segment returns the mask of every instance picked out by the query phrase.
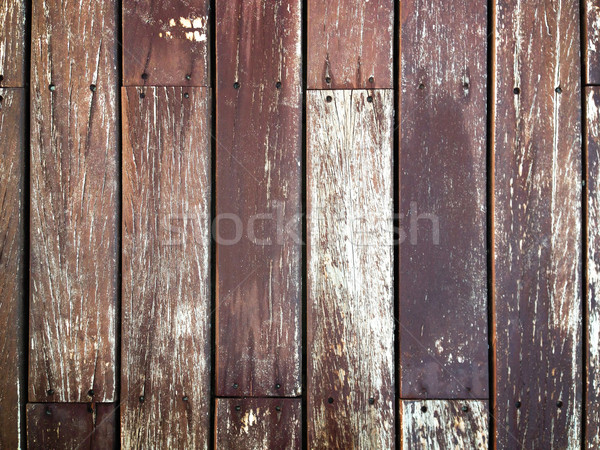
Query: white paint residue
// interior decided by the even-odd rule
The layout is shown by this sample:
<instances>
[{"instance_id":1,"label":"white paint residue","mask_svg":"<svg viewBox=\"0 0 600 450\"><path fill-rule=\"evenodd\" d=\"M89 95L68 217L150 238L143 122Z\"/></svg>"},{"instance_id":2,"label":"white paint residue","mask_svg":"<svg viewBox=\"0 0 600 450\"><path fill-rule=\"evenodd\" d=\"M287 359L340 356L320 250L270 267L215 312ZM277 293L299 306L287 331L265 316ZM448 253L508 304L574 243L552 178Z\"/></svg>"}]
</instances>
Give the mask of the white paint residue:
<instances>
[{"instance_id":1,"label":"white paint residue","mask_svg":"<svg viewBox=\"0 0 600 450\"><path fill-rule=\"evenodd\" d=\"M257 408L256 414L254 413L252 409L245 414L241 419L242 423L242 431L248 434L249 432L250 427L257 423L258 416L260 413L260 408Z\"/></svg>"}]
</instances>

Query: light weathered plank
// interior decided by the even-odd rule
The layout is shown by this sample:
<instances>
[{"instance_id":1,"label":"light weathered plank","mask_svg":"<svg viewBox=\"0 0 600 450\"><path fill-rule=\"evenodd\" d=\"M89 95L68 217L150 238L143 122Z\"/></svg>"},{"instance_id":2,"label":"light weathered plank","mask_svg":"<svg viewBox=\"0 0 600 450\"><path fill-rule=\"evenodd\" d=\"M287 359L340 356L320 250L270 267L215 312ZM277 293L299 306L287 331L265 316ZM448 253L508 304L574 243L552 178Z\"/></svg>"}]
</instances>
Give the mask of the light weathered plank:
<instances>
[{"instance_id":1,"label":"light weathered plank","mask_svg":"<svg viewBox=\"0 0 600 450\"><path fill-rule=\"evenodd\" d=\"M579 1L516 2L500 0L495 11L495 97L493 203L495 346L495 397L496 439L498 448L579 448L581 444L582 390L582 334L581 209L582 202L581 93L579 42Z\"/></svg>"},{"instance_id":2,"label":"light weathered plank","mask_svg":"<svg viewBox=\"0 0 600 450\"><path fill-rule=\"evenodd\" d=\"M3 0L0 4L0 87L23 87L25 82L25 8L26 0Z\"/></svg>"},{"instance_id":3,"label":"light weathered plank","mask_svg":"<svg viewBox=\"0 0 600 450\"><path fill-rule=\"evenodd\" d=\"M127 86L151 85L160 86L209 86L209 0L123 0L123 83Z\"/></svg>"},{"instance_id":4,"label":"light weathered plank","mask_svg":"<svg viewBox=\"0 0 600 450\"><path fill-rule=\"evenodd\" d=\"M600 448L600 87L588 87L586 91L587 171L587 210L588 214L587 235L587 267L588 281L587 292L588 296L587 307L587 350L586 361L587 377L586 406L585 412L587 448L591 449Z\"/></svg>"},{"instance_id":5,"label":"light weathered plank","mask_svg":"<svg viewBox=\"0 0 600 450\"><path fill-rule=\"evenodd\" d=\"M217 112L216 195L217 215L214 227L217 245L217 394L227 396L295 396L300 394L301 292L301 136L302 130L301 71L301 0L277 0L266 2L217 0Z\"/></svg>"},{"instance_id":6,"label":"light weathered plank","mask_svg":"<svg viewBox=\"0 0 600 450\"><path fill-rule=\"evenodd\" d=\"M300 449L302 440L301 421L301 399L245 399L221 398L216 400L216 448L223 449L249 450L260 449L275 449L279 450Z\"/></svg>"},{"instance_id":7,"label":"light weathered plank","mask_svg":"<svg viewBox=\"0 0 600 450\"><path fill-rule=\"evenodd\" d=\"M400 150L400 223L402 231L399 263L400 369L402 398L486 398L488 394L487 278L486 237L487 5L486 1L449 0L442 2L427 0L406 0L402 5L401 103Z\"/></svg>"},{"instance_id":8,"label":"light weathered plank","mask_svg":"<svg viewBox=\"0 0 600 450\"><path fill-rule=\"evenodd\" d=\"M117 60L115 29L116 12L114 1L83 0L77 4L56 0L35 0L33 5L31 79L31 183L29 400L62 402L111 401L115 398L115 355L118 213Z\"/></svg>"},{"instance_id":9,"label":"light weathered plank","mask_svg":"<svg viewBox=\"0 0 600 450\"><path fill-rule=\"evenodd\" d=\"M584 0L583 4L585 9L585 31L586 35L582 37L584 41L585 75L586 83L591 84L600 85L600 3L596 0Z\"/></svg>"},{"instance_id":10,"label":"light weathered plank","mask_svg":"<svg viewBox=\"0 0 600 450\"><path fill-rule=\"evenodd\" d=\"M26 303L24 277L26 273L25 260L24 198L25 176L25 97L23 89L0 89L0 289L0 365L2 374L0 378L0 449L10 449L21 448L22 429L22 418L25 411L26 393L26 355L24 307Z\"/></svg>"},{"instance_id":11,"label":"light weathered plank","mask_svg":"<svg viewBox=\"0 0 600 450\"><path fill-rule=\"evenodd\" d=\"M438 400L419 401L401 401L402 449L409 450L482 449L488 449L488 401Z\"/></svg>"},{"instance_id":12,"label":"light weathered plank","mask_svg":"<svg viewBox=\"0 0 600 450\"><path fill-rule=\"evenodd\" d=\"M122 89L123 133L123 256L121 423L121 443L124 448L169 448L176 444L183 448L206 448L208 444L210 373L210 225L209 221L211 188L210 177L210 92L208 88L130 88Z\"/></svg>"},{"instance_id":13,"label":"light weathered plank","mask_svg":"<svg viewBox=\"0 0 600 450\"><path fill-rule=\"evenodd\" d=\"M393 90L357 91L309 91L307 95L307 109L308 295L307 337L308 372L307 379L309 448L392 448L394 444L394 329L392 220L393 216L392 164L393 116Z\"/></svg>"},{"instance_id":14,"label":"light weathered plank","mask_svg":"<svg viewBox=\"0 0 600 450\"><path fill-rule=\"evenodd\" d=\"M336 1L308 0L308 28L307 32L308 50L308 89L383 88L393 88L393 80L394 0L365 1L361 0L340 0Z\"/></svg>"}]
</instances>

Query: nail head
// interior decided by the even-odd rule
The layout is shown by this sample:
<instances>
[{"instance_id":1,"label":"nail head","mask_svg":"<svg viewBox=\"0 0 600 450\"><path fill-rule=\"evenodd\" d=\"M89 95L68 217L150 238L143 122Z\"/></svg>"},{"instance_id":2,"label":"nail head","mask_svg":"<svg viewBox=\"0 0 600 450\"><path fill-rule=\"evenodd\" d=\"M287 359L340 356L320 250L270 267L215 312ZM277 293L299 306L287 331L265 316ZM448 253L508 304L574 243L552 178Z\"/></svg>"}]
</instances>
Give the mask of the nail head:
<instances>
[{"instance_id":1,"label":"nail head","mask_svg":"<svg viewBox=\"0 0 600 450\"><path fill-rule=\"evenodd\" d=\"M94 392L91 388L88 392L88 396L92 397L94 396Z\"/></svg>"},{"instance_id":2,"label":"nail head","mask_svg":"<svg viewBox=\"0 0 600 450\"><path fill-rule=\"evenodd\" d=\"M325 80L326 83L329 84L331 83L331 79L330 77L326 77Z\"/></svg>"},{"instance_id":3,"label":"nail head","mask_svg":"<svg viewBox=\"0 0 600 450\"><path fill-rule=\"evenodd\" d=\"M140 98L142 99L145 98L145 93L141 92L140 94Z\"/></svg>"},{"instance_id":4,"label":"nail head","mask_svg":"<svg viewBox=\"0 0 600 450\"><path fill-rule=\"evenodd\" d=\"M557 405L558 408L562 408L563 404L563 402L559 400L556 405Z\"/></svg>"},{"instance_id":5,"label":"nail head","mask_svg":"<svg viewBox=\"0 0 600 450\"><path fill-rule=\"evenodd\" d=\"M279 89L281 88L282 84L279 80L276 84L276 88Z\"/></svg>"},{"instance_id":6,"label":"nail head","mask_svg":"<svg viewBox=\"0 0 600 450\"><path fill-rule=\"evenodd\" d=\"M375 399L372 397L370 398L369 399L369 404L372 405L375 403Z\"/></svg>"},{"instance_id":7,"label":"nail head","mask_svg":"<svg viewBox=\"0 0 600 450\"><path fill-rule=\"evenodd\" d=\"M521 406L521 402L520 401L516 401L515 404L515 406L518 410Z\"/></svg>"},{"instance_id":8,"label":"nail head","mask_svg":"<svg viewBox=\"0 0 600 450\"><path fill-rule=\"evenodd\" d=\"M326 102L328 103L332 102L333 99L331 98L333 97L328 95L326 98Z\"/></svg>"},{"instance_id":9,"label":"nail head","mask_svg":"<svg viewBox=\"0 0 600 450\"><path fill-rule=\"evenodd\" d=\"M469 407L467 405L463 405L461 409L462 409L463 412L467 412L469 411Z\"/></svg>"},{"instance_id":10,"label":"nail head","mask_svg":"<svg viewBox=\"0 0 600 450\"><path fill-rule=\"evenodd\" d=\"M183 94L184 98L187 98L185 99L189 98L189 92L188 94L187 92Z\"/></svg>"},{"instance_id":11,"label":"nail head","mask_svg":"<svg viewBox=\"0 0 600 450\"><path fill-rule=\"evenodd\" d=\"M374 77L372 76L371 77L370 76L368 80L369 82L370 83L374 83Z\"/></svg>"},{"instance_id":12,"label":"nail head","mask_svg":"<svg viewBox=\"0 0 600 450\"><path fill-rule=\"evenodd\" d=\"M139 402L142 403L144 403L145 399L144 396L140 396L139 398Z\"/></svg>"},{"instance_id":13,"label":"nail head","mask_svg":"<svg viewBox=\"0 0 600 450\"><path fill-rule=\"evenodd\" d=\"M50 84L49 86L49 90L51 91L55 91L56 90L56 86L54 84Z\"/></svg>"},{"instance_id":14,"label":"nail head","mask_svg":"<svg viewBox=\"0 0 600 450\"><path fill-rule=\"evenodd\" d=\"M96 92L97 88L95 84L91 84L90 86L90 90L93 92Z\"/></svg>"},{"instance_id":15,"label":"nail head","mask_svg":"<svg viewBox=\"0 0 600 450\"><path fill-rule=\"evenodd\" d=\"M419 90L423 90L425 87L426 86L422 83L420 83L418 87Z\"/></svg>"},{"instance_id":16,"label":"nail head","mask_svg":"<svg viewBox=\"0 0 600 450\"><path fill-rule=\"evenodd\" d=\"M236 411L240 411L241 410L241 406L237 405L236 404L235 409Z\"/></svg>"},{"instance_id":17,"label":"nail head","mask_svg":"<svg viewBox=\"0 0 600 450\"><path fill-rule=\"evenodd\" d=\"M331 404L334 402L334 399L331 397L328 398L328 403Z\"/></svg>"},{"instance_id":18,"label":"nail head","mask_svg":"<svg viewBox=\"0 0 600 450\"><path fill-rule=\"evenodd\" d=\"M54 390L52 389L48 389L47 391L47 395L52 395L54 394Z\"/></svg>"},{"instance_id":19,"label":"nail head","mask_svg":"<svg viewBox=\"0 0 600 450\"><path fill-rule=\"evenodd\" d=\"M239 386L238 383L233 383L233 387L234 389L238 389Z\"/></svg>"},{"instance_id":20,"label":"nail head","mask_svg":"<svg viewBox=\"0 0 600 450\"><path fill-rule=\"evenodd\" d=\"M367 98L367 102L371 103L373 102L373 98L372 96L368 96Z\"/></svg>"},{"instance_id":21,"label":"nail head","mask_svg":"<svg viewBox=\"0 0 600 450\"><path fill-rule=\"evenodd\" d=\"M277 405L276 407L276 411L279 411L277 412L281 411L281 406Z\"/></svg>"},{"instance_id":22,"label":"nail head","mask_svg":"<svg viewBox=\"0 0 600 450\"><path fill-rule=\"evenodd\" d=\"M427 412L428 408L427 406L422 406L421 409L422 412Z\"/></svg>"},{"instance_id":23,"label":"nail head","mask_svg":"<svg viewBox=\"0 0 600 450\"><path fill-rule=\"evenodd\" d=\"M519 87L515 87L513 90L514 94L519 95L520 93L521 92Z\"/></svg>"},{"instance_id":24,"label":"nail head","mask_svg":"<svg viewBox=\"0 0 600 450\"><path fill-rule=\"evenodd\" d=\"M238 82L234 82L233 86L235 90L236 89L239 89L240 87L240 83Z\"/></svg>"},{"instance_id":25,"label":"nail head","mask_svg":"<svg viewBox=\"0 0 600 450\"><path fill-rule=\"evenodd\" d=\"M555 92L559 94L563 93L562 92L562 89L559 85L557 88L556 86Z\"/></svg>"},{"instance_id":26,"label":"nail head","mask_svg":"<svg viewBox=\"0 0 600 450\"><path fill-rule=\"evenodd\" d=\"M47 415L51 415L52 413L50 408L48 406L45 411L46 416Z\"/></svg>"},{"instance_id":27,"label":"nail head","mask_svg":"<svg viewBox=\"0 0 600 450\"><path fill-rule=\"evenodd\" d=\"M141 79L147 80L149 77L147 73L142 73L141 77L143 78Z\"/></svg>"},{"instance_id":28,"label":"nail head","mask_svg":"<svg viewBox=\"0 0 600 450\"><path fill-rule=\"evenodd\" d=\"M187 81L191 80L191 76L192 75L188 74L185 76L186 80L189 80Z\"/></svg>"},{"instance_id":29,"label":"nail head","mask_svg":"<svg viewBox=\"0 0 600 450\"><path fill-rule=\"evenodd\" d=\"M182 400L185 402L187 402L189 400L188 396L183 396Z\"/></svg>"}]
</instances>

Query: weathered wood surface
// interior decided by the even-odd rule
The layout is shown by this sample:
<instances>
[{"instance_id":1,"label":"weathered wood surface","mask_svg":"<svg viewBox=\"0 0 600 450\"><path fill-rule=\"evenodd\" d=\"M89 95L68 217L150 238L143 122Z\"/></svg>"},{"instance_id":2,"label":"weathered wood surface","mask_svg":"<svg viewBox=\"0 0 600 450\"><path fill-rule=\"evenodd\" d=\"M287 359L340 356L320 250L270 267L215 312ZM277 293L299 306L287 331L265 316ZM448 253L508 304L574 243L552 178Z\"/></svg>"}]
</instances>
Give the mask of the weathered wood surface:
<instances>
[{"instance_id":1,"label":"weathered wood surface","mask_svg":"<svg viewBox=\"0 0 600 450\"><path fill-rule=\"evenodd\" d=\"M31 80L31 187L29 400L63 402L110 401L115 398L115 356L118 214L118 178L117 47L115 39L115 1L84 0L76 4L57 0L37 1L33 3Z\"/></svg>"},{"instance_id":2,"label":"weathered wood surface","mask_svg":"<svg viewBox=\"0 0 600 450\"><path fill-rule=\"evenodd\" d=\"M488 394L487 276L486 251L486 178L487 2L458 0L435 2L428 0L409 0L402 3L401 109L400 144L400 224L402 229L399 263L400 366L402 398L486 398Z\"/></svg>"},{"instance_id":3,"label":"weathered wood surface","mask_svg":"<svg viewBox=\"0 0 600 450\"><path fill-rule=\"evenodd\" d=\"M0 4L0 87L23 87L25 83L25 22L26 18L25 11L26 0L3 0Z\"/></svg>"},{"instance_id":4,"label":"weathered wood surface","mask_svg":"<svg viewBox=\"0 0 600 450\"><path fill-rule=\"evenodd\" d=\"M301 399L247 399L221 398L216 400L216 448L221 449L251 450L258 449L275 449L279 450L300 449L302 440L301 419Z\"/></svg>"},{"instance_id":5,"label":"weathered wood surface","mask_svg":"<svg viewBox=\"0 0 600 450\"><path fill-rule=\"evenodd\" d=\"M600 448L600 87L588 87L586 93L587 169L587 248L588 299L587 304L587 349L586 362L587 378L586 403L585 410L587 449Z\"/></svg>"},{"instance_id":6,"label":"weathered wood surface","mask_svg":"<svg viewBox=\"0 0 600 450\"><path fill-rule=\"evenodd\" d=\"M392 221L393 215L393 189L392 154L394 98L392 90L348 91L309 91L307 95L307 114L308 290L308 374L307 379L309 448L392 448L394 444L394 326Z\"/></svg>"},{"instance_id":7,"label":"weathered wood surface","mask_svg":"<svg viewBox=\"0 0 600 450\"><path fill-rule=\"evenodd\" d=\"M217 394L225 396L295 396L300 394L301 294L301 137L302 129L301 72L301 0L281 0L258 2L219 0L217 4L217 109L216 194L217 216L214 228L217 245Z\"/></svg>"},{"instance_id":8,"label":"weathered wood surface","mask_svg":"<svg viewBox=\"0 0 600 450\"><path fill-rule=\"evenodd\" d=\"M50 449L54 450L81 449L103 450L112 449L115 444L114 416L107 416L107 412L114 410L114 404L95 404L73 403L69 404L61 403L39 403L35 404L29 403L27 407L27 448L31 450L43 450Z\"/></svg>"},{"instance_id":9,"label":"weathered wood surface","mask_svg":"<svg viewBox=\"0 0 600 450\"><path fill-rule=\"evenodd\" d=\"M26 331L24 313L26 303L24 277L26 273L25 260L25 229L24 216L25 200L24 196L25 178L25 94L23 89L0 89L0 289L0 365L1 369L0 384L0 449L15 449L21 447L21 431L26 399L26 344L24 340Z\"/></svg>"},{"instance_id":10,"label":"weathered wood surface","mask_svg":"<svg viewBox=\"0 0 600 450\"><path fill-rule=\"evenodd\" d=\"M596 0L584 0L583 4L585 9L585 29L586 35L582 37L584 41L585 75L585 79L588 84L600 85L600 3Z\"/></svg>"},{"instance_id":11,"label":"weathered wood surface","mask_svg":"<svg viewBox=\"0 0 600 450\"><path fill-rule=\"evenodd\" d=\"M123 279L122 324L121 441L124 448L170 448L174 445L184 448L206 448L208 444L210 373L210 224L209 220L211 188L210 177L210 92L208 88L130 88L122 89L123 133Z\"/></svg>"},{"instance_id":12,"label":"weathered wood surface","mask_svg":"<svg viewBox=\"0 0 600 450\"><path fill-rule=\"evenodd\" d=\"M581 445L582 357L581 187L582 177L580 60L579 51L579 1L515 2L502 0L497 3L495 27L495 97L493 202L495 340L496 369L495 398L496 437L498 448L577 448Z\"/></svg>"},{"instance_id":13,"label":"weathered wood surface","mask_svg":"<svg viewBox=\"0 0 600 450\"><path fill-rule=\"evenodd\" d=\"M365 1L361 0L342 0L336 1L308 0L308 28L307 32L308 50L308 89L393 88L394 0Z\"/></svg>"},{"instance_id":14,"label":"weathered wood surface","mask_svg":"<svg viewBox=\"0 0 600 450\"><path fill-rule=\"evenodd\" d=\"M418 401L401 401L402 449L409 450L486 449L488 448L488 401L438 400Z\"/></svg>"},{"instance_id":15,"label":"weathered wood surface","mask_svg":"<svg viewBox=\"0 0 600 450\"><path fill-rule=\"evenodd\" d=\"M119 426L119 413L116 404L108 403L101 404L95 404L94 428L92 440L91 450L110 450L114 448L120 448L118 445L117 431Z\"/></svg>"},{"instance_id":16,"label":"weathered wood surface","mask_svg":"<svg viewBox=\"0 0 600 450\"><path fill-rule=\"evenodd\" d=\"M209 68L209 0L123 0L123 83L127 86L151 85L158 86L206 86L210 85Z\"/></svg>"}]
</instances>

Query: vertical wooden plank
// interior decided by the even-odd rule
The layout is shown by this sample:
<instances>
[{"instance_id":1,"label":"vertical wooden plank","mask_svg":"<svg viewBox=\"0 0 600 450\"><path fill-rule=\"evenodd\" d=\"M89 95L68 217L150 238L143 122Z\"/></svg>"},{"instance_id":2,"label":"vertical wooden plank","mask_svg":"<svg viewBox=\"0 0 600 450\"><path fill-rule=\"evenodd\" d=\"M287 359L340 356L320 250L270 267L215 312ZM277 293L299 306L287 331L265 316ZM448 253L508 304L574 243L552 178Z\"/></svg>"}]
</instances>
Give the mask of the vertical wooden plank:
<instances>
[{"instance_id":1,"label":"vertical wooden plank","mask_svg":"<svg viewBox=\"0 0 600 450\"><path fill-rule=\"evenodd\" d=\"M209 86L209 0L123 0L123 83L127 86L143 85L176 86Z\"/></svg>"},{"instance_id":2,"label":"vertical wooden plank","mask_svg":"<svg viewBox=\"0 0 600 450\"><path fill-rule=\"evenodd\" d=\"M582 37L584 41L585 75L586 83L600 85L600 3L596 0L584 0L583 4L585 9L585 31L586 35Z\"/></svg>"},{"instance_id":3,"label":"vertical wooden plank","mask_svg":"<svg viewBox=\"0 0 600 450\"><path fill-rule=\"evenodd\" d=\"M587 344L586 367L587 378L586 403L585 412L587 449L600 448L600 87L587 87L586 92L586 105L587 113L586 117L587 155L587 209L588 213L587 234L587 263L588 281L587 292L588 296L587 307Z\"/></svg>"},{"instance_id":4,"label":"vertical wooden plank","mask_svg":"<svg viewBox=\"0 0 600 450\"><path fill-rule=\"evenodd\" d=\"M217 400L216 415L216 448L241 450L266 449L300 449L302 440L301 431L301 399L244 399L222 398Z\"/></svg>"},{"instance_id":5,"label":"vertical wooden plank","mask_svg":"<svg viewBox=\"0 0 600 450\"><path fill-rule=\"evenodd\" d=\"M131 88L122 89L123 152L123 259L121 425L121 444L125 448L171 447L175 444L188 448L206 448L208 444L210 376L210 228L209 221L211 188L210 177L210 91L206 88Z\"/></svg>"},{"instance_id":6,"label":"vertical wooden plank","mask_svg":"<svg viewBox=\"0 0 600 450\"><path fill-rule=\"evenodd\" d=\"M401 401L402 448L406 450L423 449L432 450L459 449L488 449L488 401L438 400L429 400L427 401Z\"/></svg>"},{"instance_id":7,"label":"vertical wooden plank","mask_svg":"<svg viewBox=\"0 0 600 450\"><path fill-rule=\"evenodd\" d=\"M0 379L0 448L12 449L21 447L21 417L24 412L26 376L24 338L24 307L26 300L24 294L25 259L24 194L25 175L24 171L25 105L24 89L0 89L0 184L0 360L2 371Z\"/></svg>"},{"instance_id":8,"label":"vertical wooden plank","mask_svg":"<svg viewBox=\"0 0 600 450\"><path fill-rule=\"evenodd\" d=\"M441 2L429 0L409 0L402 3L400 170L400 222L402 231L399 264L400 366L402 398L486 398L488 394L487 279L486 246L486 198L487 2L458 0Z\"/></svg>"},{"instance_id":9,"label":"vertical wooden plank","mask_svg":"<svg viewBox=\"0 0 600 450\"><path fill-rule=\"evenodd\" d=\"M109 450L120 447L117 446L117 431L119 422L117 404L102 404L95 404L96 410L94 420L94 428L93 432L91 450Z\"/></svg>"},{"instance_id":10,"label":"vertical wooden plank","mask_svg":"<svg viewBox=\"0 0 600 450\"><path fill-rule=\"evenodd\" d=\"M393 78L394 0L367 1L359 0L343 0L333 1L308 0L308 89L393 88Z\"/></svg>"},{"instance_id":11,"label":"vertical wooden plank","mask_svg":"<svg viewBox=\"0 0 600 450\"><path fill-rule=\"evenodd\" d=\"M301 0L276 0L268 2L217 0L217 136L216 185L217 218L214 226L217 244L217 394L227 396L295 396L300 394L301 292L301 134L302 130L301 71Z\"/></svg>"},{"instance_id":12,"label":"vertical wooden plank","mask_svg":"<svg viewBox=\"0 0 600 450\"><path fill-rule=\"evenodd\" d=\"M117 277L118 201L117 172L118 151L116 42L114 36L116 11L114 1L83 0L77 4L56 0L34 0L33 6L31 80L31 200L29 400L64 402L111 401L115 399L115 312Z\"/></svg>"},{"instance_id":13,"label":"vertical wooden plank","mask_svg":"<svg viewBox=\"0 0 600 450\"><path fill-rule=\"evenodd\" d=\"M371 91L309 91L307 95L307 115L308 281L308 372L307 379L309 448L394 448L394 315L393 292L393 248L391 232L393 213L392 166L393 90Z\"/></svg>"},{"instance_id":14,"label":"vertical wooden plank","mask_svg":"<svg viewBox=\"0 0 600 450\"><path fill-rule=\"evenodd\" d=\"M582 357L581 189L582 177L580 60L579 51L579 2L574 0L529 2L499 0L495 12L495 52L494 195L494 276L496 387L495 391L496 443L497 447L577 448L581 445Z\"/></svg>"},{"instance_id":15,"label":"vertical wooden plank","mask_svg":"<svg viewBox=\"0 0 600 450\"><path fill-rule=\"evenodd\" d=\"M23 87L25 82L25 0L3 0L0 4L0 87Z\"/></svg>"}]
</instances>

